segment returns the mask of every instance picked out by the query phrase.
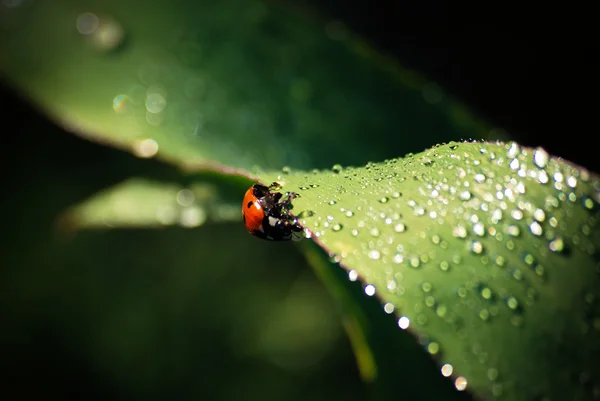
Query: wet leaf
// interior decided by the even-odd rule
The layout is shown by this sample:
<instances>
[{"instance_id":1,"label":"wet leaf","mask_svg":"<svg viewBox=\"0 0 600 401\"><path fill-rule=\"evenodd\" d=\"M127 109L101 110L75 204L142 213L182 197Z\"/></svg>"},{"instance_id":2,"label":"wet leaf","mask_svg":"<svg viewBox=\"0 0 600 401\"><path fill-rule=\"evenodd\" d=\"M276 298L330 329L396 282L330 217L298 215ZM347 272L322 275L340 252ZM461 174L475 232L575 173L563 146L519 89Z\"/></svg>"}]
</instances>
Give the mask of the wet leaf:
<instances>
[{"instance_id":1,"label":"wet leaf","mask_svg":"<svg viewBox=\"0 0 600 401\"><path fill-rule=\"evenodd\" d=\"M411 330L426 350L437 360L443 374L452 375L456 387L483 397L503 400L560 399L589 399L600 390L597 386L600 371L597 366L600 340L600 276L597 266L599 235L597 227L600 183L596 175L548 155L543 149L521 148L517 144L449 143L418 154L361 167L335 168L323 171L264 174L264 182L279 181L285 191L295 191L301 196L294 201L294 212L315 240L337 261L348 270L350 279L362 281L366 296L376 296L397 314L399 329Z\"/></svg>"},{"instance_id":2,"label":"wet leaf","mask_svg":"<svg viewBox=\"0 0 600 401\"><path fill-rule=\"evenodd\" d=\"M409 332L398 330L397 319L394 318L394 309L391 303L386 303L383 310L377 297L365 297L361 282L348 280L348 272L333 261L313 242L304 241L302 247L307 260L333 296L342 311L343 323L351 343L359 370L364 381L371 384L371 400L396 400L399 393L406 399L417 401L442 400L451 401L472 401L470 394L456 391L452 383L439 373L439 368Z\"/></svg>"}]
</instances>

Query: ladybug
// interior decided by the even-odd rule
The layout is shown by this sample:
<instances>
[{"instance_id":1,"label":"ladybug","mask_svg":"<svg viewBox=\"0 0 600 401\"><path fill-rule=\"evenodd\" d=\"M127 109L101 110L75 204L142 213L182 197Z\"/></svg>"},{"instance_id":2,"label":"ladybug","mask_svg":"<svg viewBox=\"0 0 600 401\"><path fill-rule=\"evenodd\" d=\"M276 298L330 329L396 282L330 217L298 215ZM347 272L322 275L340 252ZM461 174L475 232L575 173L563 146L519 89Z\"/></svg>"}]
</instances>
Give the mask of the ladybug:
<instances>
[{"instance_id":1,"label":"ladybug","mask_svg":"<svg viewBox=\"0 0 600 401\"><path fill-rule=\"evenodd\" d=\"M249 233L263 239L275 241L281 241L290 240L294 234L302 230L298 223L296 218L290 214L291 203L298 195L292 192L287 192L285 198L282 193L271 191L280 188L280 184L274 183L267 187L259 184L255 184L248 189L245 194L242 205L242 213L245 225Z\"/></svg>"}]
</instances>

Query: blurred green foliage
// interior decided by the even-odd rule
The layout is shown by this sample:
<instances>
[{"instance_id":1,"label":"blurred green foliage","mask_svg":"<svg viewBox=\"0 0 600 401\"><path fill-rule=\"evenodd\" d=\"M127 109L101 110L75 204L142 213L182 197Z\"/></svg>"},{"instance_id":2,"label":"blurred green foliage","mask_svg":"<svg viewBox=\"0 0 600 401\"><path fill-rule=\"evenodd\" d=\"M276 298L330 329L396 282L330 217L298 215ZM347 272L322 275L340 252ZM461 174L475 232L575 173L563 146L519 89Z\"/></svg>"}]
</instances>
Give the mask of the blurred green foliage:
<instances>
[{"instance_id":1,"label":"blurred green foliage","mask_svg":"<svg viewBox=\"0 0 600 401\"><path fill-rule=\"evenodd\" d=\"M140 140L150 138L159 144L158 157L177 165L193 168L210 167L217 163L228 167L274 169L287 165L293 168L325 168L335 164L360 164L426 148L436 143L464 138L498 138L499 130L491 133L488 125L479 121L435 84L375 53L338 23L312 20L281 5L257 1L228 0L217 3L202 1L154 1L149 3L87 0L62 0L6 10L5 35L0 38L0 70L32 100L69 129L89 138L135 151Z\"/></svg>"}]
</instances>

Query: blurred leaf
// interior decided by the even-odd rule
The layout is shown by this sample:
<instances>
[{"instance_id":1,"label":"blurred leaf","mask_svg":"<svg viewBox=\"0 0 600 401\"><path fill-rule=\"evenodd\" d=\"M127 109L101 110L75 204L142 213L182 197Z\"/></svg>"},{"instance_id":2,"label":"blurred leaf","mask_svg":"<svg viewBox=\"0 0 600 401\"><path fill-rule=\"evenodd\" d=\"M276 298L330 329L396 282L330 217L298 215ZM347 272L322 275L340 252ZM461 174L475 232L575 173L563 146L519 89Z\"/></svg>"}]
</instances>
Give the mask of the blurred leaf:
<instances>
[{"instance_id":1,"label":"blurred leaf","mask_svg":"<svg viewBox=\"0 0 600 401\"><path fill-rule=\"evenodd\" d=\"M226 197L217 185L206 182L197 182L186 187L173 183L167 183L142 179L132 178L114 187L99 193L66 211L60 218L59 223L63 228L73 230L85 228L132 227L161 227L178 224L184 227L193 228L203 225L207 221L216 222L237 221L241 219L239 200L234 201Z\"/></svg>"},{"instance_id":2,"label":"blurred leaf","mask_svg":"<svg viewBox=\"0 0 600 401\"><path fill-rule=\"evenodd\" d=\"M492 133L436 85L374 53L366 44L351 36L340 23L308 20L306 16L295 16L280 5L246 0L125 2L113 0L63 0L51 2L20 2L0 8L0 72L30 99L69 129L91 139L129 150L142 157L156 156L188 169L219 168L226 172L236 172L235 168L280 168L286 164L294 168L326 168L335 163L354 164L396 156L399 149L422 149L435 143L461 138L499 136L499 132Z\"/></svg>"},{"instance_id":3,"label":"blurred leaf","mask_svg":"<svg viewBox=\"0 0 600 401\"><path fill-rule=\"evenodd\" d=\"M412 331L426 350L437 359L445 374L453 373L456 388L470 390L480 397L515 401L549 397L560 399L589 399L600 389L591 383L599 383L600 305L598 301L600 278L597 267L599 232L597 228L600 182L597 177L560 159L550 158L543 149L532 150L513 144L451 143L418 154L358 168L337 168L328 171L300 172L262 176L265 183L277 181L284 185L283 190L297 192L300 196L294 203L294 210L317 243L348 270L351 280L362 279L366 295L378 294L386 310L393 309L397 313L399 327Z\"/></svg>"}]
</instances>

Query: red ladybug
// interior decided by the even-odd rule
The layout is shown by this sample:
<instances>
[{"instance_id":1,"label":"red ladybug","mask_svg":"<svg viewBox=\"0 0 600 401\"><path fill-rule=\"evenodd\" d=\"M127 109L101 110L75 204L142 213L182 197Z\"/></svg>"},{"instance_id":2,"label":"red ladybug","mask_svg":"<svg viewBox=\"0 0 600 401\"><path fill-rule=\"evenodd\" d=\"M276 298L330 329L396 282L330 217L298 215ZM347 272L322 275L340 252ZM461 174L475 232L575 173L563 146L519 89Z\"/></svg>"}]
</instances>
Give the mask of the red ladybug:
<instances>
[{"instance_id":1,"label":"red ladybug","mask_svg":"<svg viewBox=\"0 0 600 401\"><path fill-rule=\"evenodd\" d=\"M293 233L302 231L296 218L290 214L290 209L292 208L291 201L298 196L296 193L290 192L286 193L286 198L282 200L283 194L270 191L281 187L276 182L267 187L259 184L255 184L247 190L244 197L242 207L242 213L247 230L252 234L260 238L268 240L279 241L288 240L292 238Z\"/></svg>"}]
</instances>

